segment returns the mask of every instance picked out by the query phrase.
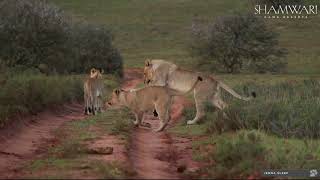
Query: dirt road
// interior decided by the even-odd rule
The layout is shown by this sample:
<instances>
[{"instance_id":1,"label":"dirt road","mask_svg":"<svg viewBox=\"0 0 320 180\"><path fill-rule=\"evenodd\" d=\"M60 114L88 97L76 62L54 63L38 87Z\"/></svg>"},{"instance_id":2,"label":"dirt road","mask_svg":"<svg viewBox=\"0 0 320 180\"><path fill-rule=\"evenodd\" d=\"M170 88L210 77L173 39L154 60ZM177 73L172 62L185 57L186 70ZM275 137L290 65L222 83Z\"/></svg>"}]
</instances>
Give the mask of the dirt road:
<instances>
[{"instance_id":1,"label":"dirt road","mask_svg":"<svg viewBox=\"0 0 320 180\"><path fill-rule=\"evenodd\" d=\"M47 141L54 138L53 131L60 127L64 123L76 119L80 119L84 118L83 113L83 109L81 104L69 104L55 110L48 110L41 113L35 116L28 116L23 118L23 120L18 120L14 122L20 124L18 125L16 124L11 127L8 127L0 131L0 178L15 177L19 173L19 169L24 166L27 161L35 158L39 155L42 149L40 148L45 148Z\"/></svg>"},{"instance_id":2,"label":"dirt road","mask_svg":"<svg viewBox=\"0 0 320 180\"><path fill-rule=\"evenodd\" d=\"M191 144L192 140L185 138L179 138L168 133L168 129L176 124L180 119L183 107L189 103L182 97L175 97L171 111L171 120L165 131L158 133L154 132L149 129L139 128L134 129L131 136L131 141L128 153L124 155L125 149L124 145L119 145L117 138L106 135L105 138L101 138L93 143L93 145L98 145L106 143L111 146L116 147L113 156L106 156L106 161L114 161L127 162L128 158L133 169L138 174L132 178L173 179L183 178L182 174L185 170L192 171L198 168L199 164L191 160L191 155L192 151ZM22 120L14 122L24 122L17 125L0 130L0 178L24 177L24 174L20 174L20 169L30 161L44 154L51 141L55 138L53 132L65 123L72 120L79 120L84 118L83 112L83 108L81 104L70 104L56 110L50 110L40 113L36 116L23 117ZM123 84L123 89L130 89L136 87L136 85L142 82L142 73L141 69L126 69ZM154 129L158 126L159 120L151 115L144 116L144 121L150 123Z\"/></svg>"},{"instance_id":3,"label":"dirt road","mask_svg":"<svg viewBox=\"0 0 320 180\"><path fill-rule=\"evenodd\" d=\"M199 166L197 163L191 160L191 155L192 151L191 146L191 140L186 138L180 138L171 136L167 130L160 132L154 132L149 129L141 128L137 128L133 133L131 139L131 144L129 153L129 157L133 166L133 169L138 173L137 178L150 179L177 179L182 178L181 173L185 170L196 170ZM183 108L186 104L189 104L184 97L175 97L171 109L171 120L167 129L175 125L181 116ZM142 82L142 73L139 69L135 70L126 71L125 76L125 82L122 88L127 90L133 88L138 84ZM153 128L157 127L160 121L151 114L149 115L144 115L144 122L150 123Z\"/></svg>"}]
</instances>

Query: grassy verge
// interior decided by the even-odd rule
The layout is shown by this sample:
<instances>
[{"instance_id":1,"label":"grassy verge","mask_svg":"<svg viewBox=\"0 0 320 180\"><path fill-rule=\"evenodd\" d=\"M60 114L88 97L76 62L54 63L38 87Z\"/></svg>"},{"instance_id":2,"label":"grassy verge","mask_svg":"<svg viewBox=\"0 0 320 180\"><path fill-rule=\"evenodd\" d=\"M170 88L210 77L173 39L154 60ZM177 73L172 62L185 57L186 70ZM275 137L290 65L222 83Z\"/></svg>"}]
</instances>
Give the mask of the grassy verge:
<instances>
[{"instance_id":1,"label":"grassy verge","mask_svg":"<svg viewBox=\"0 0 320 180\"><path fill-rule=\"evenodd\" d=\"M225 133L218 135L212 135L207 139L194 143L194 151L193 158L196 160L208 163L207 165L191 176L198 177L221 178L246 178L254 174L258 176L266 169L312 169L318 167L320 164L319 148L320 142L311 140L307 141L302 140L281 138L255 130L250 131L246 130L242 130L232 133Z\"/></svg>"},{"instance_id":2,"label":"grassy verge","mask_svg":"<svg viewBox=\"0 0 320 180\"><path fill-rule=\"evenodd\" d=\"M201 124L191 126L187 126L185 121L193 118L195 114L195 107L193 106L184 110L184 121L170 131L181 136L201 136L202 138L193 143L194 148L193 159L205 162L209 164L198 171L193 177L228 178L244 178L254 174L259 174L264 169L306 169L315 168L320 165L319 146L320 145L318 129L319 105L319 83L318 78L314 77L306 78L281 78L280 80L275 78L271 81L260 79L260 81L248 82L227 79L240 94L248 94L253 90L258 94L257 98L248 102L238 101L223 93L223 96L230 106L224 111L229 118L224 117L221 112L216 112L208 102L205 109L207 113Z\"/></svg>"},{"instance_id":3,"label":"grassy verge","mask_svg":"<svg viewBox=\"0 0 320 180\"><path fill-rule=\"evenodd\" d=\"M20 75L9 76L10 78L3 79L3 83L0 90L0 127L4 126L8 121L12 115L30 113L34 114L48 107L48 106L61 104L65 102L77 100L82 99L83 95L83 82L81 77L77 76L47 76L39 74L35 75L25 74L18 74Z\"/></svg>"}]
</instances>

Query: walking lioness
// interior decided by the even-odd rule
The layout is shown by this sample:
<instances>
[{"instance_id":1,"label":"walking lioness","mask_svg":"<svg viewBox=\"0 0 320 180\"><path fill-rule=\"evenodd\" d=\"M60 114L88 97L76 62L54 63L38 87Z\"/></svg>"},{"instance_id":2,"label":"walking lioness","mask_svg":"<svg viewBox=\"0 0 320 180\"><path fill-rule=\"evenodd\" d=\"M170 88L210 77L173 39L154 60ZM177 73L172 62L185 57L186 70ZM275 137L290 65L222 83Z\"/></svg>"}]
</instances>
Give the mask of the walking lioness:
<instances>
[{"instance_id":1,"label":"walking lioness","mask_svg":"<svg viewBox=\"0 0 320 180\"><path fill-rule=\"evenodd\" d=\"M194 120L188 120L186 124L194 124L198 122L205 114L204 109L205 102L209 100L214 106L221 110L225 108L228 105L221 99L220 92L221 87L235 97L247 101L253 97L242 97L228 86L222 82L211 76L207 76L197 72L189 71L181 69L176 65L170 62L162 60L151 60L147 59L145 62L144 71L144 83L153 86L165 86L171 89L174 89L178 91L183 92L191 87L194 81L199 75L204 79L196 85L194 89L194 97L197 111ZM253 91L252 96L255 97L255 93Z\"/></svg>"},{"instance_id":2,"label":"walking lioness","mask_svg":"<svg viewBox=\"0 0 320 180\"><path fill-rule=\"evenodd\" d=\"M140 125L144 113L150 111L156 110L160 121L160 126L154 131L162 131L166 126L170 118L170 110L172 97L178 95L183 95L181 92L164 87L160 86L151 86L131 91L126 91L119 89L115 89L112 94L112 99L108 103L109 106L125 106L129 108L134 112L136 119L134 122L135 125ZM193 83L189 90L184 93L192 91L199 81L203 81L201 77L197 77L197 78Z\"/></svg>"},{"instance_id":3,"label":"walking lioness","mask_svg":"<svg viewBox=\"0 0 320 180\"><path fill-rule=\"evenodd\" d=\"M84 96L85 108L84 112L86 115L90 113L91 113L94 115L102 110L103 104L102 99L103 95L103 83L102 76L103 70L100 70L93 68L90 70L90 74L89 76L84 83Z\"/></svg>"}]
</instances>

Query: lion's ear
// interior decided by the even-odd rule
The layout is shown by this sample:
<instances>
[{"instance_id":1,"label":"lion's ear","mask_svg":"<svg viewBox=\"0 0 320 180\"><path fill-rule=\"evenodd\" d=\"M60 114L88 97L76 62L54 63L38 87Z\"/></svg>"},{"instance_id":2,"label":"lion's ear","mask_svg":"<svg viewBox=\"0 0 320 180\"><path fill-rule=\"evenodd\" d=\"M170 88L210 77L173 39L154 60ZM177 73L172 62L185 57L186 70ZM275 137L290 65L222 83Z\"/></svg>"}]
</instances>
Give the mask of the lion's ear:
<instances>
[{"instance_id":1,"label":"lion's ear","mask_svg":"<svg viewBox=\"0 0 320 180\"><path fill-rule=\"evenodd\" d=\"M151 60L150 59L146 59L145 62L145 66L147 67L151 66Z\"/></svg>"},{"instance_id":2,"label":"lion's ear","mask_svg":"<svg viewBox=\"0 0 320 180\"><path fill-rule=\"evenodd\" d=\"M102 68L100 68L100 73L103 74L104 73L104 69Z\"/></svg>"},{"instance_id":3,"label":"lion's ear","mask_svg":"<svg viewBox=\"0 0 320 180\"><path fill-rule=\"evenodd\" d=\"M114 89L113 93L114 92L117 96L118 95L120 94L120 90L118 89Z\"/></svg>"}]
</instances>

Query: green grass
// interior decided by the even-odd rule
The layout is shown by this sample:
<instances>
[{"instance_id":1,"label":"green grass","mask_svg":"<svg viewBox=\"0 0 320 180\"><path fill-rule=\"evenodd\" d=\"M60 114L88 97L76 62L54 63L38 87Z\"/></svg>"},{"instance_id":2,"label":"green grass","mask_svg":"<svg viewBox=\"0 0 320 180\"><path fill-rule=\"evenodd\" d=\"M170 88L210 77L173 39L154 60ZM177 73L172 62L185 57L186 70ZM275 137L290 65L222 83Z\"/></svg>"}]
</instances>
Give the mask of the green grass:
<instances>
[{"instance_id":1,"label":"green grass","mask_svg":"<svg viewBox=\"0 0 320 180\"><path fill-rule=\"evenodd\" d=\"M236 99L223 91L223 98L229 106L223 111L227 114L228 118L225 118L220 111L216 112L214 107L212 107L211 103L207 103L206 108L206 115L203 119L206 129L203 129L200 125L194 126L196 130L189 133L214 132L222 132L228 130L233 130L245 128L248 129L262 129L267 132L281 137L310 138L319 138L320 136L317 129L319 129L318 117L320 116L319 91L320 86L319 81L319 77L310 77L312 78L299 79L299 78L283 80L278 80L274 79L270 82L264 82L262 83L258 81L238 82L233 85L234 89L242 95L249 95L252 91L256 92L257 96L255 99L247 102ZM195 114L195 106L184 109L184 125L186 124L185 120L190 120L194 118ZM175 130L184 132L188 131L188 127L182 127Z\"/></svg>"},{"instance_id":2,"label":"green grass","mask_svg":"<svg viewBox=\"0 0 320 180\"><path fill-rule=\"evenodd\" d=\"M77 19L83 19L95 23L106 24L111 28L115 37L115 44L120 50L124 58L125 67L141 67L146 58L159 58L166 59L191 68L196 60L191 58L187 50L187 45L189 34L188 29L195 17L206 19L213 19L218 16L229 14L236 11L244 12L245 10L253 11L246 1L238 0L199 0L195 1L189 0L120 0L91 0L90 2L86 0L50 0L71 14ZM320 46L320 35L316 32L320 27L318 22L320 17L316 16L305 20L267 20L269 27L280 33L280 45L289 50L288 62L288 73L314 74L320 72L319 50Z\"/></svg>"},{"instance_id":3,"label":"green grass","mask_svg":"<svg viewBox=\"0 0 320 180\"><path fill-rule=\"evenodd\" d=\"M81 100L83 96L82 83L82 78L78 76L47 76L40 74L33 75L31 74L20 74L12 76L7 76L10 78L6 78L6 82L2 86L0 92L0 128L7 124L10 119L12 115L32 113L32 114L37 113L52 105L57 105L62 104L66 102L75 101Z\"/></svg>"},{"instance_id":4,"label":"green grass","mask_svg":"<svg viewBox=\"0 0 320 180\"><path fill-rule=\"evenodd\" d=\"M10 121L12 116L20 114L35 114L42 111L47 108L57 105L60 105L67 102L78 101L83 101L83 83L86 75L55 75L47 76L39 72L32 69L29 69L22 71L11 69L0 73L0 82L1 86L0 93L0 128L6 125ZM109 93L115 87L119 86L119 78L110 74L104 74L105 93ZM107 100L108 96L105 95L103 100Z\"/></svg>"},{"instance_id":5,"label":"green grass","mask_svg":"<svg viewBox=\"0 0 320 180\"><path fill-rule=\"evenodd\" d=\"M208 102L206 106L206 115L200 124L190 126L186 125L186 121L195 117L195 107L193 106L186 108L183 113L184 117L182 122L169 131L179 136L197 136L206 137L193 142L193 159L205 162L209 164L200 169L200 171L192 175L195 178L203 177L216 178L246 178L264 169L306 169L315 168L320 165L319 146L320 144L318 131L319 127L318 119L320 110L319 101L319 77L308 77L288 75L287 77L279 76L268 79L264 76L252 76L257 80L253 81L241 81L239 77L229 76L224 77L233 88L241 94L247 94L253 90L257 93L257 98L248 102L237 100L223 93L223 99L230 105L225 111L229 118L224 118L221 112L217 112Z\"/></svg>"},{"instance_id":6,"label":"green grass","mask_svg":"<svg viewBox=\"0 0 320 180\"><path fill-rule=\"evenodd\" d=\"M193 148L197 150L192 153L195 160L196 160L208 163L197 172L191 175L194 177L215 178L246 178L256 173L260 174L265 169L310 169L318 167L320 164L319 147L320 143L318 140L314 141L305 141L294 139L285 139L270 135L267 134L262 131L255 131L242 130L234 133L225 133L218 135L213 135L204 140L193 143Z\"/></svg>"}]
</instances>

